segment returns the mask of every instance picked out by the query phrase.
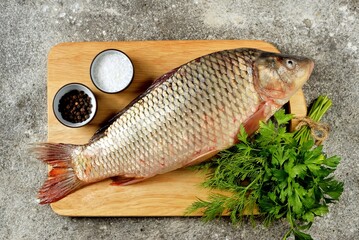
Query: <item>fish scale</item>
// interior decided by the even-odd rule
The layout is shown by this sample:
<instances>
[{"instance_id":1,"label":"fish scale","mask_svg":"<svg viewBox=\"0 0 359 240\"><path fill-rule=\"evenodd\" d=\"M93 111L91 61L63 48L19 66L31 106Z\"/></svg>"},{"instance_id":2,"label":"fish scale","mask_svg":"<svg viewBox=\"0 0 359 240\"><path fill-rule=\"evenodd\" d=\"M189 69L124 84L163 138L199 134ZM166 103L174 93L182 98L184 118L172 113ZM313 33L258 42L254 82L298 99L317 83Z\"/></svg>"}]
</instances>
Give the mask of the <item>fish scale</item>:
<instances>
[{"instance_id":1,"label":"fish scale","mask_svg":"<svg viewBox=\"0 0 359 240\"><path fill-rule=\"evenodd\" d=\"M60 199L75 190L87 184L111 177L117 177L117 184L129 184L194 163L206 156L227 148L235 143L240 126L244 125L246 131L250 134L258 128L260 120L266 120L294 94L304 83L308 79L313 68L313 62L306 58L268 53L252 49L233 49L214 53L195 59L160 77L147 91L132 102L105 127L101 128L87 144L78 146L63 144L43 144L36 150L38 158L62 171L51 171L50 176L38 193L42 203L49 203Z\"/></svg>"},{"instance_id":2,"label":"fish scale","mask_svg":"<svg viewBox=\"0 0 359 240\"><path fill-rule=\"evenodd\" d=\"M205 135L201 130L211 131L210 128L199 128L206 122L195 121L190 117L198 115L182 114L186 112L184 111L180 114L173 115L174 111L173 106L178 107L177 110L186 104L188 105L192 99L185 99L183 95L193 97L190 90L192 86L197 83L196 79L192 81L194 75L200 75L196 70L201 65L194 62L180 69L176 75L174 75L171 82L175 82L182 81L172 89L182 94L176 98L157 98L156 94L158 91L144 99L148 103L143 105L149 111L144 111L145 115L140 116L134 104L132 112L127 111L132 117L131 122L126 129L133 129L137 130L137 135L130 131L118 131L125 135L120 136L117 134L108 134L112 137L135 140L134 144L130 146L131 151L136 151L136 145L142 147L146 145L146 157L152 160L141 160L144 161L152 161L156 162L156 153L150 149L159 149L151 147L157 141L150 141L145 144L137 144L136 139L143 140L143 138L137 138L141 133L137 127L131 127L137 125L144 120L147 125L149 125L152 130L156 129L155 121L161 121L153 115L149 115L155 111L153 108L155 107L151 98L155 98L159 105L164 104L169 105L171 109L168 119L180 122L182 124L163 124L163 127L167 129L175 139L163 139L163 145L174 143L175 152L170 154L183 155L184 160L172 164L168 164L168 168L177 168L177 164L186 165L185 159L190 155L199 154L196 152L205 150L207 146L226 145L229 137L222 133L228 132L229 120L228 114L218 111L218 108L223 108L226 102L228 106L229 100L224 101L223 94L228 93L227 88L223 81L219 81L228 71L232 71L233 67L226 64L222 57L219 61L215 61L220 55L210 56L202 61L213 68L206 68L205 75L210 75L209 79L217 79L217 81L209 81L207 85L204 78L199 83L199 88L200 94L197 93L197 102L203 101L203 106L196 109L201 109L200 114L209 111L212 113L212 118L216 120L216 127L214 132L215 138L211 138L217 142L207 143L203 147L202 141L198 141L201 146L192 141L187 145L188 139L196 140L196 136L210 135L210 131ZM136 163L136 158L142 159L144 155L134 154L134 159L122 160L119 165L122 165L123 172L118 173L118 175L133 175L142 174L138 177L148 177L156 173L151 168L147 169L141 169L141 164ZM160 88L164 92L163 97L170 95L166 91L167 84ZM180 152L187 150L189 145L193 145L193 150L185 154ZM117 155L129 156L125 154L121 154L121 152L125 153L129 152L129 149L124 149ZM136 172L131 173L132 168L131 165L135 166ZM197 129L192 123L197 122L198 124ZM181 130L181 129L191 128L192 131ZM187 118L192 121L183 120L183 118ZM182 79L179 75L185 75ZM161 158L166 157L162 153ZM250 96L245 95L245 97L250 98ZM118 162L117 157L114 162ZM134 163L136 164L128 164L128 162ZM175 134L176 132L183 134ZM230 109L232 104L229 104ZM201 118L196 119L201 121ZM171 157L169 154L167 157ZM167 171L167 169L161 171ZM223 77L224 80L227 78Z\"/></svg>"}]
</instances>

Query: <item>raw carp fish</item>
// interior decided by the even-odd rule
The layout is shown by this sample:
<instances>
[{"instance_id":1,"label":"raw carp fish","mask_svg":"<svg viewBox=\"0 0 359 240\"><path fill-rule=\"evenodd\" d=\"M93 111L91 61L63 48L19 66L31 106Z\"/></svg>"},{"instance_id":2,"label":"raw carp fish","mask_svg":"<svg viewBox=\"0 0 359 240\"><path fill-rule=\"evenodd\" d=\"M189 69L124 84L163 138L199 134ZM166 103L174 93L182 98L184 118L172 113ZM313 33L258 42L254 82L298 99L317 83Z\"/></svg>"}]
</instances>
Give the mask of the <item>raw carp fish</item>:
<instances>
[{"instance_id":1,"label":"raw carp fish","mask_svg":"<svg viewBox=\"0 0 359 240\"><path fill-rule=\"evenodd\" d=\"M221 150L231 147L236 141L241 124L249 135L258 129L260 121L265 121L287 102L290 98L308 79L313 69L314 63L308 58L265 52L259 50L242 48L217 52L198 58L173 70L156 80L152 86L113 118L106 126L99 129L89 142L83 145L48 143L38 144L34 149L37 158L52 166L49 176L39 192L40 203L45 204L55 202L83 186L112 177L115 185L127 185L186 166L198 163Z\"/></svg>"}]
</instances>

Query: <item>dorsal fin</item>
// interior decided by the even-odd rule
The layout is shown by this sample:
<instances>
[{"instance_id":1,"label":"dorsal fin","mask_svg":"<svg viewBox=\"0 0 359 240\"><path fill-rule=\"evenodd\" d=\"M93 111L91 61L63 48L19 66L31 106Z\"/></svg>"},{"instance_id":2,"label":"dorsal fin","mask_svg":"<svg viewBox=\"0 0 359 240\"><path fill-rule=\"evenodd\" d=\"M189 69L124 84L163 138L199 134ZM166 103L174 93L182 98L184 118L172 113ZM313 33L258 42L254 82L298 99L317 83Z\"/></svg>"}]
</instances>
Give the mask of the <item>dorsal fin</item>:
<instances>
[{"instance_id":1,"label":"dorsal fin","mask_svg":"<svg viewBox=\"0 0 359 240\"><path fill-rule=\"evenodd\" d=\"M154 89L171 77L180 67L178 67L168 72L157 79L152 83L148 89L133 100L124 108L98 129L89 141L90 143L95 141L102 137L106 134L106 131L111 124L113 123L123 114L139 100L149 93Z\"/></svg>"}]
</instances>

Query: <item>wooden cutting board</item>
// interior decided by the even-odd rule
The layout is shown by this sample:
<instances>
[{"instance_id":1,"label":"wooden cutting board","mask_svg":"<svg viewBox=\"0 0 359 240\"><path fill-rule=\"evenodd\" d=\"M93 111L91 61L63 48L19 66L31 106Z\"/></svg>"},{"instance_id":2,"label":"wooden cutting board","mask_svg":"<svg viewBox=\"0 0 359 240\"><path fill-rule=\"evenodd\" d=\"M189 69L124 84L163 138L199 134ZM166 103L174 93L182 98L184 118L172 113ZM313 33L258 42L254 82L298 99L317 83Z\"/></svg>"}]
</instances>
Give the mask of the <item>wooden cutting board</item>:
<instances>
[{"instance_id":1,"label":"wooden cutting board","mask_svg":"<svg viewBox=\"0 0 359 240\"><path fill-rule=\"evenodd\" d=\"M190 40L188 41L143 41L121 42L98 42L64 43L54 46L51 50L48 57L48 86L47 90L48 100L48 142L55 142L82 144L86 143L102 123L123 108L132 100L146 89L158 77L178 66L200 56L216 51L227 49L246 47L262 49L267 51L278 52L274 45L261 41L229 40ZM52 209L60 215L73 216L182 216L186 208L198 198L207 199L209 191L202 188L198 185L204 180L204 173L181 169L176 171L154 177L143 182L128 186L110 186L111 181L107 180L87 186L75 192L55 203L51 204ZM67 128L56 120L52 108L52 101L56 92L64 85L73 82L83 83L93 91L98 100L98 111L96 116L90 124L81 128ZM123 92L116 94L106 94L98 90L92 83L89 75L91 62L96 55L106 49L118 49L124 51L133 61L135 69L135 75L133 83ZM306 103L301 90L290 100L289 111L299 116L306 116ZM201 215L200 211L193 215Z\"/></svg>"}]
</instances>

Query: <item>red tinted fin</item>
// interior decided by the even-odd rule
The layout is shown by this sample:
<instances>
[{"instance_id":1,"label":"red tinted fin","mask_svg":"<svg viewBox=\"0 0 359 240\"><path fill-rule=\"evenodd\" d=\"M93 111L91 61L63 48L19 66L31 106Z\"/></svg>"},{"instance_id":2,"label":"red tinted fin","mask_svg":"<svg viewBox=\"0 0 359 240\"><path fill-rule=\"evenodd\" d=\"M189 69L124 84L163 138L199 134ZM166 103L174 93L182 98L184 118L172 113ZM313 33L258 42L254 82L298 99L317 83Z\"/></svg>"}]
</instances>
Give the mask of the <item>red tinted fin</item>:
<instances>
[{"instance_id":1,"label":"red tinted fin","mask_svg":"<svg viewBox=\"0 0 359 240\"><path fill-rule=\"evenodd\" d=\"M268 105L265 103L264 103L260 105L255 113L248 118L243 124L244 127L248 135L250 135L257 131L259 129L259 125L260 121L265 121L267 118Z\"/></svg>"},{"instance_id":2,"label":"red tinted fin","mask_svg":"<svg viewBox=\"0 0 359 240\"><path fill-rule=\"evenodd\" d=\"M216 149L212 149L214 150L209 150L208 152L195 156L190 162L186 163L183 167L188 167L199 164L200 163L210 159L211 158L216 155L219 151Z\"/></svg>"},{"instance_id":3,"label":"red tinted fin","mask_svg":"<svg viewBox=\"0 0 359 240\"><path fill-rule=\"evenodd\" d=\"M117 177L112 177L110 178L114 181L111 184L111 185L116 186L124 186L132 184L143 181L143 180L147 178L141 178L129 177L115 176Z\"/></svg>"},{"instance_id":4,"label":"red tinted fin","mask_svg":"<svg viewBox=\"0 0 359 240\"><path fill-rule=\"evenodd\" d=\"M59 200L78 189L86 184L82 181L78 179L72 167L72 158L71 156L73 151L76 146L74 145L59 144L43 143L35 146L32 151L38 159L52 166L52 169L49 173L48 178L40 189L38 195L41 204L46 204L54 202Z\"/></svg>"}]
</instances>

